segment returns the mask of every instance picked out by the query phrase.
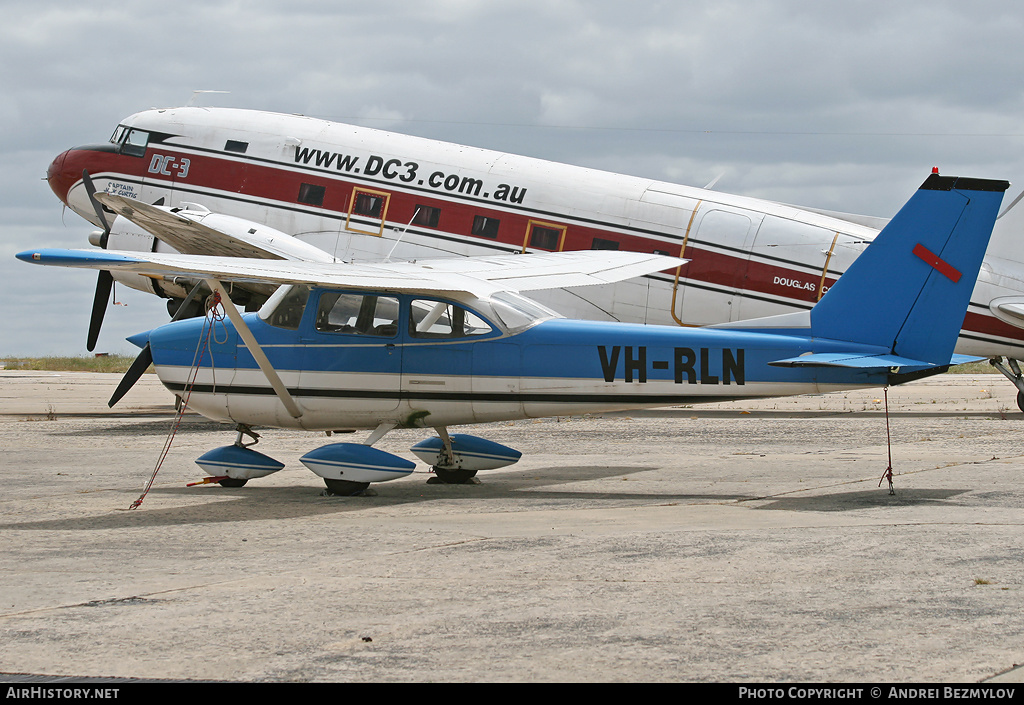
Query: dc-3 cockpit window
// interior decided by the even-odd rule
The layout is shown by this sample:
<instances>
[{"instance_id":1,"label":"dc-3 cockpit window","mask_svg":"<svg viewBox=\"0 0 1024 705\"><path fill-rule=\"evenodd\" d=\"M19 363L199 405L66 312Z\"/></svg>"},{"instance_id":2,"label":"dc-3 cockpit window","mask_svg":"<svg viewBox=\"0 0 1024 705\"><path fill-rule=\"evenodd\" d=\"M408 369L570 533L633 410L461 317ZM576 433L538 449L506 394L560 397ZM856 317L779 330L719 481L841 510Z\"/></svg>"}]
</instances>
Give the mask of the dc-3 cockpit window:
<instances>
[{"instance_id":1,"label":"dc-3 cockpit window","mask_svg":"<svg viewBox=\"0 0 1024 705\"><path fill-rule=\"evenodd\" d=\"M309 286L280 286L259 311L259 316L269 325L288 330L297 330L301 321L310 292Z\"/></svg>"},{"instance_id":2,"label":"dc-3 cockpit window","mask_svg":"<svg viewBox=\"0 0 1024 705\"><path fill-rule=\"evenodd\" d=\"M322 332L383 337L394 337L398 335L399 301L396 297L368 294L358 294L343 292L323 292L320 297L315 322L315 328Z\"/></svg>"},{"instance_id":3,"label":"dc-3 cockpit window","mask_svg":"<svg viewBox=\"0 0 1024 705\"><path fill-rule=\"evenodd\" d=\"M562 318L560 314L520 295L509 292L500 292L495 294L489 299L495 313L504 325L512 332L517 332L542 321L554 318Z\"/></svg>"},{"instance_id":4,"label":"dc-3 cockpit window","mask_svg":"<svg viewBox=\"0 0 1024 705\"><path fill-rule=\"evenodd\" d=\"M150 133L146 131L140 130L123 125L119 125L115 130L111 137L110 142L118 146L118 152L125 155L140 157L144 156L149 141Z\"/></svg>"},{"instance_id":5,"label":"dc-3 cockpit window","mask_svg":"<svg viewBox=\"0 0 1024 705\"><path fill-rule=\"evenodd\" d=\"M492 331L491 326L476 314L469 310L449 302L421 299L414 299L411 303L410 311L409 332L413 338L460 338L484 335Z\"/></svg>"}]
</instances>

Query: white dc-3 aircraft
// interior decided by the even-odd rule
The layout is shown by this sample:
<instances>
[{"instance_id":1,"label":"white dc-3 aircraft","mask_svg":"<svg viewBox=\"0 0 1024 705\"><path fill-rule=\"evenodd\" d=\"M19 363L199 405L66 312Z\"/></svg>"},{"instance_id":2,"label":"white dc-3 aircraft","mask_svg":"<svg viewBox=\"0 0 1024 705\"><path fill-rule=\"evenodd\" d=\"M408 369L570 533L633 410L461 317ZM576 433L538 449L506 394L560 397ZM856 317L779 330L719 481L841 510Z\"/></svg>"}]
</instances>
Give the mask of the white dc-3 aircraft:
<instances>
[{"instance_id":1,"label":"white dc-3 aircraft","mask_svg":"<svg viewBox=\"0 0 1024 705\"><path fill-rule=\"evenodd\" d=\"M60 154L48 169L48 182L61 201L104 230L93 235L92 244L112 249L216 255L227 254L313 261L382 262L463 255L580 250L620 250L675 255L691 260L690 264L606 287L535 292L535 299L573 318L684 326L723 323L811 309L887 222L882 219L830 213L299 116L220 108L178 108L144 111L124 119L107 143L78 147ZM1018 403L1024 411L1024 383L1017 360L1024 358L1024 258L1016 237L1023 229L1024 208L1011 209L1000 219L960 331L957 352L989 358L1019 388ZM113 280L169 299L168 309L186 315L200 314L197 297L180 307L198 280L189 276L155 277L117 271L100 275L87 347L94 348ZM235 247L210 251L210 239L192 234L167 245L129 202L173 207L181 218L235 236ZM273 286L239 283L233 299L254 310L269 296ZM121 198L98 205L94 191ZM879 278L875 285L884 289L892 284Z\"/></svg>"},{"instance_id":2,"label":"white dc-3 aircraft","mask_svg":"<svg viewBox=\"0 0 1024 705\"><path fill-rule=\"evenodd\" d=\"M173 244L194 237L230 256L107 250L32 250L17 255L23 261L49 265L96 268L120 276L155 277L154 281L200 280L220 299L231 322L210 334L210 317L174 321L143 335L142 367L152 361L163 384L204 416L237 424L236 443L209 452L197 460L216 482L235 487L284 467L242 441L255 425L315 430L374 429L364 443L335 443L312 450L300 459L336 494L361 494L373 483L408 475L414 463L371 446L394 427L434 428L438 435L411 448L445 482L466 482L479 471L516 463L521 453L481 438L447 432L453 425L743 398L801 394L899 383L940 372L965 358L953 351L1008 182L932 175L812 309L770 317L703 328L569 320L521 296L517 292L614 282L683 265L679 259L657 254L585 251L358 264L304 259L236 257L249 244L162 208L144 205L135 216ZM258 313L240 314L227 287L248 293L262 286L276 289ZM96 197L126 212L134 206L118 195ZM126 375L129 385L141 371Z\"/></svg>"}]
</instances>

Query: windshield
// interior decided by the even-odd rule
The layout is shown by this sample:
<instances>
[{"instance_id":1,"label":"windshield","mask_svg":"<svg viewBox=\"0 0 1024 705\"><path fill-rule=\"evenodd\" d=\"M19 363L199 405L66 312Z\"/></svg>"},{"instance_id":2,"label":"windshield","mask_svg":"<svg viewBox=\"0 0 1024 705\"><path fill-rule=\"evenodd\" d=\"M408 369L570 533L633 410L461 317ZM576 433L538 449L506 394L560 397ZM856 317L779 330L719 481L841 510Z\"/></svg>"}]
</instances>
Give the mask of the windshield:
<instances>
[{"instance_id":1,"label":"windshield","mask_svg":"<svg viewBox=\"0 0 1024 705\"><path fill-rule=\"evenodd\" d=\"M549 319L562 317L560 314L520 295L509 292L500 292L493 295L490 300L493 310L510 332L515 332Z\"/></svg>"},{"instance_id":2,"label":"windshield","mask_svg":"<svg viewBox=\"0 0 1024 705\"><path fill-rule=\"evenodd\" d=\"M131 156L141 157L145 155L150 135L147 131L140 130L123 125L118 125L111 137L110 142L118 146L119 153Z\"/></svg>"}]
</instances>

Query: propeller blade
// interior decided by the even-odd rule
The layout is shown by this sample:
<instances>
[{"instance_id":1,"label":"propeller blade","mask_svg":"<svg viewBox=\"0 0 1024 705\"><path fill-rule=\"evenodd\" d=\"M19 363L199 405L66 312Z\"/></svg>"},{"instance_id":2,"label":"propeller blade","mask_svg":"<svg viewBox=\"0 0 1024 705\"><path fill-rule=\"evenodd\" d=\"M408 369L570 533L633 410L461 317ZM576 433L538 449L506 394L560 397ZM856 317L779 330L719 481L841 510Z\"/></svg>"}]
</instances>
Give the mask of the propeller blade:
<instances>
[{"instance_id":1,"label":"propeller blade","mask_svg":"<svg viewBox=\"0 0 1024 705\"><path fill-rule=\"evenodd\" d=\"M151 348L148 342L147 343L124 376L108 402L108 407L113 407L134 385L141 377L152 363L153 359Z\"/></svg>"},{"instance_id":2,"label":"propeller blade","mask_svg":"<svg viewBox=\"0 0 1024 705\"><path fill-rule=\"evenodd\" d=\"M102 206L95 197L96 189L90 175L87 170L83 170L83 183L90 201L101 223L104 230L100 246L102 249L106 249L107 239L109 235L111 227Z\"/></svg>"},{"instance_id":3,"label":"propeller blade","mask_svg":"<svg viewBox=\"0 0 1024 705\"><path fill-rule=\"evenodd\" d=\"M113 282L113 278L109 271L99 270L88 334L87 350L91 352L95 347L111 293Z\"/></svg>"}]
</instances>

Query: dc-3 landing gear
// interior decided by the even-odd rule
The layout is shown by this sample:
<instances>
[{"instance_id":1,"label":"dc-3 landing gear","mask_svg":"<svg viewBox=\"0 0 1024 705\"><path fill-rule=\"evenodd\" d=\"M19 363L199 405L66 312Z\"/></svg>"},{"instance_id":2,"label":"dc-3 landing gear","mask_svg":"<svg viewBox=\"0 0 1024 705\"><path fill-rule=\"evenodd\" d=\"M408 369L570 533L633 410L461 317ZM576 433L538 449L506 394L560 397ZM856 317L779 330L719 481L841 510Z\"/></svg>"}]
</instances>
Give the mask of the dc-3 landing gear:
<instances>
[{"instance_id":1,"label":"dc-3 landing gear","mask_svg":"<svg viewBox=\"0 0 1024 705\"><path fill-rule=\"evenodd\" d=\"M299 461L323 479L330 495L349 496L376 494L369 485L410 475L415 467L414 462L372 447L396 424L382 424L362 443L336 443L320 447L302 456ZM432 466L434 475L427 483L454 484L477 483L477 471L503 467L517 462L521 456L520 452L497 443L465 434L449 435L445 427L435 427L438 436L417 444L410 449L419 458ZM247 426L239 424L235 444L208 451L195 462L211 474L202 483L218 483L225 487L243 487L249 479L266 476L283 468L283 464L250 448L260 437ZM254 440L247 444L243 443L243 434Z\"/></svg>"},{"instance_id":2,"label":"dc-3 landing gear","mask_svg":"<svg viewBox=\"0 0 1024 705\"><path fill-rule=\"evenodd\" d=\"M1024 376L1019 366L1018 361L1012 358L999 357L990 359L990 364L998 370L1014 384L1018 390L1016 400L1019 409L1024 413Z\"/></svg>"}]
</instances>

